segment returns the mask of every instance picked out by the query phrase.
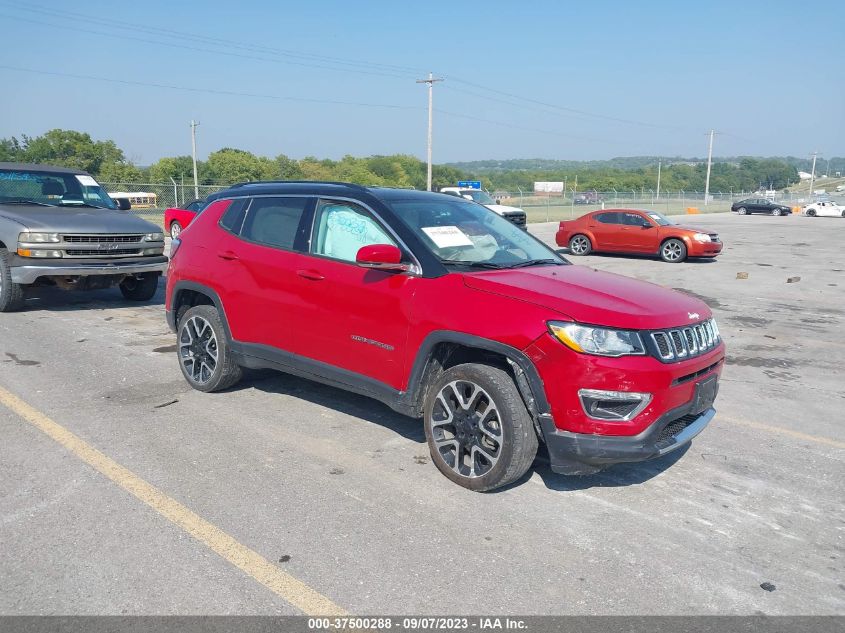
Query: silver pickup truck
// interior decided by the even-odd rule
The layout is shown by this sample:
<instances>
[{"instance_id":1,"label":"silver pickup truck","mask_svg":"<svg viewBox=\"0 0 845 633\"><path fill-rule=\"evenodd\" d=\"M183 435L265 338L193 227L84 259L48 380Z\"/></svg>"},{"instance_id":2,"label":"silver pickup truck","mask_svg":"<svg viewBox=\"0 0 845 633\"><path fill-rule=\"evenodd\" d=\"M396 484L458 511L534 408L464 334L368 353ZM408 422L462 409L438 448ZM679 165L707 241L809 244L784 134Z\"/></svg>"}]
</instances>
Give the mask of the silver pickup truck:
<instances>
[{"instance_id":1,"label":"silver pickup truck","mask_svg":"<svg viewBox=\"0 0 845 633\"><path fill-rule=\"evenodd\" d=\"M154 297L160 275L166 270L168 260L164 255L164 236L160 227L126 212L129 206L127 200L115 201L87 172L44 165L0 163L0 313L21 308L27 287L48 285L68 289L102 289L117 284L126 299L144 301Z\"/></svg>"}]
</instances>

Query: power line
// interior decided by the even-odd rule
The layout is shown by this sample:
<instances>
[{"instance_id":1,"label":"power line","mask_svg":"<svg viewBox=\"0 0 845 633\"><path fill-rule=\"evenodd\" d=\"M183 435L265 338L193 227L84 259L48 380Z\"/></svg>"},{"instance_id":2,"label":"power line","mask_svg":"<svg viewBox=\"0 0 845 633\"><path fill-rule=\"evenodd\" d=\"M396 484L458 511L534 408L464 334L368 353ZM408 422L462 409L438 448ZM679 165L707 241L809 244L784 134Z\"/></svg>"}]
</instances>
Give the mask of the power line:
<instances>
[{"instance_id":1,"label":"power line","mask_svg":"<svg viewBox=\"0 0 845 633\"><path fill-rule=\"evenodd\" d=\"M25 3L5 1L0 3L14 9L64 19L84 20L84 24L95 23L106 26L119 26L161 37L177 36L181 39L230 48L266 53L295 58L329 63L347 66L361 66L391 71L401 71L409 73L420 72L418 68L369 61L349 59L273 47L251 43L246 44L238 41L181 31L120 20L105 18L101 16L68 11Z\"/></svg>"},{"instance_id":2,"label":"power line","mask_svg":"<svg viewBox=\"0 0 845 633\"><path fill-rule=\"evenodd\" d=\"M0 64L0 69L4 69L21 72L69 78L91 80L112 83L198 93L255 98L336 105L411 110L421 110L419 106L409 106L394 104L385 104L362 102L356 102L281 95L250 93L208 88L200 88L176 85L111 78L96 76L20 67Z\"/></svg>"}]
</instances>

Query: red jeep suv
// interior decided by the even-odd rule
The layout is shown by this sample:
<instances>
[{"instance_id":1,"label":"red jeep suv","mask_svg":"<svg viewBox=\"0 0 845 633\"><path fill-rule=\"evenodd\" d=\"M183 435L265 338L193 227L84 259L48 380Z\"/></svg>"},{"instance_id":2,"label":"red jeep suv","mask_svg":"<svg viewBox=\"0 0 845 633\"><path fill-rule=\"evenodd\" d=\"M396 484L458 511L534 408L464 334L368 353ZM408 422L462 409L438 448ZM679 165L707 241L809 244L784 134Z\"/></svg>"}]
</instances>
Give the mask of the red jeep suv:
<instances>
[{"instance_id":1,"label":"red jeep suv","mask_svg":"<svg viewBox=\"0 0 845 633\"><path fill-rule=\"evenodd\" d=\"M684 446L711 421L725 349L708 307L697 299L651 284L571 264L541 242L483 206L447 194L316 182L260 182L237 185L211 196L209 207L173 242L166 294L167 323L178 333L177 358L184 377L193 388L207 392L229 388L240 379L242 368L274 368L372 397L409 416L422 417L432 460L446 477L467 488L484 492L516 481L531 467L540 441L546 445L554 472L586 475L616 463L649 460Z\"/></svg>"}]
</instances>

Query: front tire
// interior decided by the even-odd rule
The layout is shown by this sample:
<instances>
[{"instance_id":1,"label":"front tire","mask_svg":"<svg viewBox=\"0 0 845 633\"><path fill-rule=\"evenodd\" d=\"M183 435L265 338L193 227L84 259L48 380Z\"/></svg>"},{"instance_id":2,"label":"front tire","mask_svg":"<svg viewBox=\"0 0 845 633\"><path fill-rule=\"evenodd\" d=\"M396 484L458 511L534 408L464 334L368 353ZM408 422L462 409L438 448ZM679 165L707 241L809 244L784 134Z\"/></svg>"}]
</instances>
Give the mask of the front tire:
<instances>
[{"instance_id":1,"label":"front tire","mask_svg":"<svg viewBox=\"0 0 845 633\"><path fill-rule=\"evenodd\" d=\"M808 210L807 209L806 215L809 217L815 217L816 215L816 211L812 209Z\"/></svg>"},{"instance_id":2,"label":"front tire","mask_svg":"<svg viewBox=\"0 0 845 633\"><path fill-rule=\"evenodd\" d=\"M586 235L579 234L572 237L569 242L569 249L571 254L578 256L588 255L592 250L592 244L590 240Z\"/></svg>"},{"instance_id":3,"label":"front tire","mask_svg":"<svg viewBox=\"0 0 845 633\"><path fill-rule=\"evenodd\" d=\"M737 209L737 213L740 215L745 215L747 214L747 210L745 207L741 207Z\"/></svg>"},{"instance_id":4,"label":"front tire","mask_svg":"<svg viewBox=\"0 0 845 633\"><path fill-rule=\"evenodd\" d=\"M134 301L149 301L156 294L160 273L146 273L140 276L127 277L119 285L121 292L126 299Z\"/></svg>"},{"instance_id":5,"label":"front tire","mask_svg":"<svg viewBox=\"0 0 845 633\"><path fill-rule=\"evenodd\" d=\"M24 301L24 289L22 285L12 282L11 275L10 256L6 248L0 248L0 313L16 311L23 307Z\"/></svg>"},{"instance_id":6,"label":"front tire","mask_svg":"<svg viewBox=\"0 0 845 633\"><path fill-rule=\"evenodd\" d=\"M432 460L437 468L450 480L465 488L478 492L494 490L517 480L527 472L534 460L538 447L538 440L531 417L511 376L503 369L481 364L461 364L446 370L428 391L424 406L424 427Z\"/></svg>"},{"instance_id":7,"label":"front tire","mask_svg":"<svg viewBox=\"0 0 845 633\"><path fill-rule=\"evenodd\" d=\"M683 241L678 239L669 239L661 245L660 256L663 261L670 263L679 263L683 261L687 258L687 248Z\"/></svg>"},{"instance_id":8,"label":"front tire","mask_svg":"<svg viewBox=\"0 0 845 633\"><path fill-rule=\"evenodd\" d=\"M242 378L242 369L233 359L225 329L216 307L208 305L193 306L184 313L179 322L178 328L177 355L182 374L191 387L201 392L212 392L230 388Z\"/></svg>"},{"instance_id":9,"label":"front tire","mask_svg":"<svg viewBox=\"0 0 845 633\"><path fill-rule=\"evenodd\" d=\"M780 216L781 214L782 213L780 209L773 209L772 211L772 215L775 216Z\"/></svg>"}]
</instances>

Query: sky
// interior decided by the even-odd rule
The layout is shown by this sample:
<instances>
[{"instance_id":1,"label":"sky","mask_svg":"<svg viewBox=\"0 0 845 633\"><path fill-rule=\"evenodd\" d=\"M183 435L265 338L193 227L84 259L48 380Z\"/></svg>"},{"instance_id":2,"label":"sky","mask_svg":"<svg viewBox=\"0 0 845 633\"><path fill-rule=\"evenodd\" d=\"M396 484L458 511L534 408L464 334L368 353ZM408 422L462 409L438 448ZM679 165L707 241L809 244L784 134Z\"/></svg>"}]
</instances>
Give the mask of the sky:
<instances>
[{"instance_id":1,"label":"sky","mask_svg":"<svg viewBox=\"0 0 845 633\"><path fill-rule=\"evenodd\" d=\"M197 120L198 157L226 146L270 156L333 158L400 153L426 157L427 87L415 82L431 73L445 81L434 84L434 162L519 158L589 160L625 156L707 156L707 130L715 129L714 156L845 155L845 66L840 31L845 21L845 1L817 0L810 6L792 1L568 1L402 2L323 0L316 2L259 1L85 0L76 2L0 0L0 138L38 135L54 128L82 130L99 139L113 139L137 165L149 165L163 156L191 154L190 121Z\"/></svg>"}]
</instances>

